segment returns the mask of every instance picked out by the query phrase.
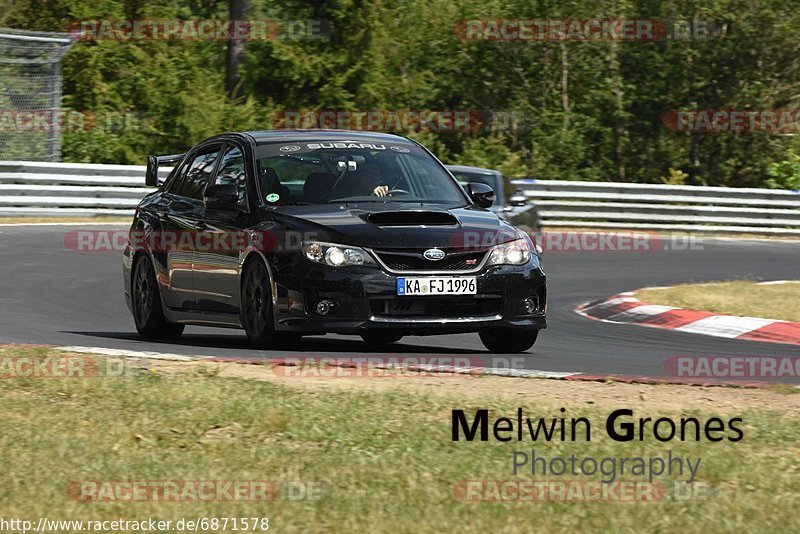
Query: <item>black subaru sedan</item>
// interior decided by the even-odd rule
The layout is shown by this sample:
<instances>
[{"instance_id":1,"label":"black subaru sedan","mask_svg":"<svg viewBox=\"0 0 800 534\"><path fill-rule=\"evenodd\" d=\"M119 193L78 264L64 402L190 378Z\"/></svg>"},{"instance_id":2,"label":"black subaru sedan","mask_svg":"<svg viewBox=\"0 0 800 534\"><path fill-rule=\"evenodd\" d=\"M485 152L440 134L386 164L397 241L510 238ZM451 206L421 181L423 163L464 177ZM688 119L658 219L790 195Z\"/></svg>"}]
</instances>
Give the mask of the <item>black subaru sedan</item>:
<instances>
[{"instance_id":1,"label":"black subaru sedan","mask_svg":"<svg viewBox=\"0 0 800 534\"><path fill-rule=\"evenodd\" d=\"M392 343L406 336L477 332L489 352L510 353L529 350L546 324L546 279L530 237L490 212L495 193L482 182L462 186L434 155L414 140L395 135L345 131L308 130L229 133L207 139L182 155L149 157L146 182L159 188L144 198L136 210L124 256L124 294L140 335L147 338L174 338L180 336L186 324L243 328L256 347L267 348L299 340L300 336L331 333L360 335L367 343ZM168 175L163 168L174 165Z\"/></svg>"}]
</instances>

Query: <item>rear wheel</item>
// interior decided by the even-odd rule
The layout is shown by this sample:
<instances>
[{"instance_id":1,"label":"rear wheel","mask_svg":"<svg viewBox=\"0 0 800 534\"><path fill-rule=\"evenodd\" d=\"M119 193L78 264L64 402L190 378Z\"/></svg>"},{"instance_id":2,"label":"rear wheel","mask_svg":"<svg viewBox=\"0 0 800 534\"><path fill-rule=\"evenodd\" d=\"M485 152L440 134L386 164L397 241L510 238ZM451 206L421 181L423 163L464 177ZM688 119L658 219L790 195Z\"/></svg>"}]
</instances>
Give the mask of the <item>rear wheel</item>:
<instances>
[{"instance_id":1,"label":"rear wheel","mask_svg":"<svg viewBox=\"0 0 800 534\"><path fill-rule=\"evenodd\" d=\"M260 348L266 347L274 337L275 332L272 317L272 299L270 282L267 270L263 262L259 260L255 260L248 263L243 274L241 313L242 324L248 337L254 346Z\"/></svg>"},{"instance_id":2,"label":"rear wheel","mask_svg":"<svg viewBox=\"0 0 800 534\"><path fill-rule=\"evenodd\" d=\"M151 261L146 255L142 255L137 260L133 270L132 297L132 308L137 331L143 338L162 339L174 339L180 337L184 329L184 324L171 323L165 320L154 270Z\"/></svg>"},{"instance_id":3,"label":"rear wheel","mask_svg":"<svg viewBox=\"0 0 800 534\"><path fill-rule=\"evenodd\" d=\"M488 351L495 353L515 353L527 351L534 345L538 337L538 330L521 330L511 329L495 328L482 331L479 334L481 340Z\"/></svg>"},{"instance_id":4,"label":"rear wheel","mask_svg":"<svg viewBox=\"0 0 800 534\"><path fill-rule=\"evenodd\" d=\"M400 333L388 332L367 332L361 335L362 339L369 344L385 344L397 342L404 336Z\"/></svg>"}]
</instances>

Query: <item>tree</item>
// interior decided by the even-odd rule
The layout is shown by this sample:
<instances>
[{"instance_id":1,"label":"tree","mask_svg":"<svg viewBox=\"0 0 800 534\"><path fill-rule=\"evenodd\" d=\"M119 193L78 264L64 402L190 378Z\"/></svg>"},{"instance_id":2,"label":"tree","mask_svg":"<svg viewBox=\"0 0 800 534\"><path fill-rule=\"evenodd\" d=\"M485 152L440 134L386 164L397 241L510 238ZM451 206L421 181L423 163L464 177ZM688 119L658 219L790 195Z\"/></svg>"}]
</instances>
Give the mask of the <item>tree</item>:
<instances>
[{"instance_id":1,"label":"tree","mask_svg":"<svg viewBox=\"0 0 800 534\"><path fill-rule=\"evenodd\" d=\"M239 98L242 93L242 82L240 74L241 65L245 62L247 50L247 40L232 37L228 40L225 73L225 86L228 96L233 99ZM247 19L249 8L249 0L229 0L229 21L233 24L243 24Z\"/></svg>"}]
</instances>

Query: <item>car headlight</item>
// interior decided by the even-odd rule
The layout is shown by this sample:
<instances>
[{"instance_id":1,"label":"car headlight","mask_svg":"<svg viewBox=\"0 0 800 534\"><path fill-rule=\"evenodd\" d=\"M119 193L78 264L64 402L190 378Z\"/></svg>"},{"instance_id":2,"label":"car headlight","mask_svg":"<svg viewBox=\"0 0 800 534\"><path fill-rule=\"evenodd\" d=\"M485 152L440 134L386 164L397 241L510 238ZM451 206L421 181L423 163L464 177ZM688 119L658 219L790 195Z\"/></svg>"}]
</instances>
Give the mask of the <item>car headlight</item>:
<instances>
[{"instance_id":1,"label":"car headlight","mask_svg":"<svg viewBox=\"0 0 800 534\"><path fill-rule=\"evenodd\" d=\"M494 246L490 251L487 265L522 265L527 263L531 257L531 250L527 239L519 239L514 241L509 242Z\"/></svg>"},{"instance_id":2,"label":"car headlight","mask_svg":"<svg viewBox=\"0 0 800 534\"><path fill-rule=\"evenodd\" d=\"M310 260L318 263L334 267L361 265L368 266L372 266L376 265L374 260L364 249L357 247L329 243L317 242L305 242L302 247L305 257Z\"/></svg>"}]
</instances>

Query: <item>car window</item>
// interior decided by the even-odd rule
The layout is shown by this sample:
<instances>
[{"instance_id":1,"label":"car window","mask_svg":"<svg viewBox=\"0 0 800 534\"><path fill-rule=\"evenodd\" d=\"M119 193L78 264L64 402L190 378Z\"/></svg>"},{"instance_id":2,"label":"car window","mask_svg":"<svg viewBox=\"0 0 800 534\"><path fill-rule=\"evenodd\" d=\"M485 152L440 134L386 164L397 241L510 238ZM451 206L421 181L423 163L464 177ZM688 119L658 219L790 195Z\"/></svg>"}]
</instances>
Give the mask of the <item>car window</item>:
<instances>
[{"instance_id":1,"label":"car window","mask_svg":"<svg viewBox=\"0 0 800 534\"><path fill-rule=\"evenodd\" d=\"M263 200L272 205L297 202L314 204L352 202L390 202L464 204L465 198L455 183L436 160L416 145L400 142L390 145L363 141L304 142L296 144L270 143L259 145L256 153L261 179L259 183Z\"/></svg>"},{"instance_id":2,"label":"car window","mask_svg":"<svg viewBox=\"0 0 800 534\"><path fill-rule=\"evenodd\" d=\"M185 173L189 163L185 162L174 170L173 174L171 174L164 186L165 190L170 193L176 194L180 194L184 181Z\"/></svg>"},{"instance_id":3,"label":"car window","mask_svg":"<svg viewBox=\"0 0 800 534\"><path fill-rule=\"evenodd\" d=\"M279 203L287 203L301 201L305 201L306 197L304 188L307 177L315 173L326 173L330 170L321 159L314 157L300 157L278 156L258 160L259 170L259 186L261 190L262 198L271 204L276 203L266 199L272 199L276 197L268 195L278 194Z\"/></svg>"},{"instance_id":4,"label":"car window","mask_svg":"<svg viewBox=\"0 0 800 534\"><path fill-rule=\"evenodd\" d=\"M220 153L220 146L215 146L204 149L196 155L187 169L180 195L200 200L205 189Z\"/></svg>"},{"instance_id":5,"label":"car window","mask_svg":"<svg viewBox=\"0 0 800 534\"><path fill-rule=\"evenodd\" d=\"M246 203L246 177L243 153L240 148L234 146L229 148L221 160L214 183L216 185L222 185L233 184L237 186L240 204Z\"/></svg>"}]
</instances>

